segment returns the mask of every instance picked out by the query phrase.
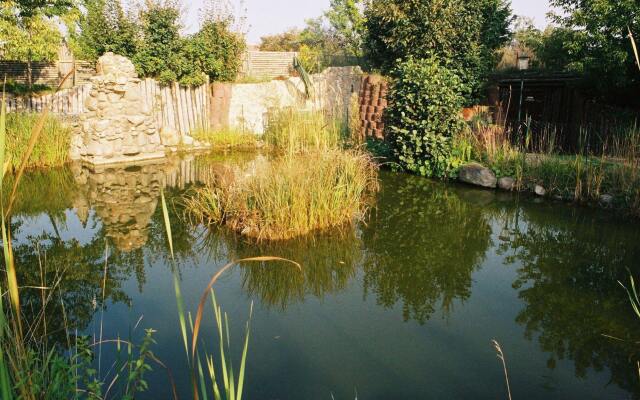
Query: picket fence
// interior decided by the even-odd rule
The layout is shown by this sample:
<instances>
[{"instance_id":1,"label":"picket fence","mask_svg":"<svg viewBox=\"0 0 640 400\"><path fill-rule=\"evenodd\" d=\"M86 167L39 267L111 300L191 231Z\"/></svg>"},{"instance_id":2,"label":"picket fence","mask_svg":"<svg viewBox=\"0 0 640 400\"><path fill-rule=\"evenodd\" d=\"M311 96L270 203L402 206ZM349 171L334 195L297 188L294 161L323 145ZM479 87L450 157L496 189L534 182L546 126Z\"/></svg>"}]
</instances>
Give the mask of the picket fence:
<instances>
[{"instance_id":1,"label":"picket fence","mask_svg":"<svg viewBox=\"0 0 640 400\"><path fill-rule=\"evenodd\" d=\"M199 129L208 129L210 118L210 86L208 81L199 87L189 87L181 86L177 83L169 85L162 85L158 82L150 78L141 80L139 84L141 99L141 105L152 110L158 129L164 128L173 130L181 134L189 134ZM72 117L86 112L85 102L91 90L91 84L86 84L68 89L64 89L56 93L35 97L7 97L7 112L30 112L35 113L42 112L46 107L50 107L50 112L67 117Z\"/></svg>"}]
</instances>

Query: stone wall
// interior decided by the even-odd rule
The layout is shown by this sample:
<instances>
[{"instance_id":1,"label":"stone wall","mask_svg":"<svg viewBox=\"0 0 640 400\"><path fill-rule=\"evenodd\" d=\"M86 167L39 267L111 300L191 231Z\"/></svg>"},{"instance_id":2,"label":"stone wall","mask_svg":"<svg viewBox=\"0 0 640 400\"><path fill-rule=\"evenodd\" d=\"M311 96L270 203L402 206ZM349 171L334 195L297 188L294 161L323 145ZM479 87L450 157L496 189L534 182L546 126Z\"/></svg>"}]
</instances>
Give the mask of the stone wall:
<instances>
[{"instance_id":1,"label":"stone wall","mask_svg":"<svg viewBox=\"0 0 640 400\"><path fill-rule=\"evenodd\" d=\"M276 109L291 107L304 110L323 110L346 115L352 93L359 93L363 73L359 67L331 67L319 74L315 74L311 76L313 88L310 98L307 97L304 84L301 79L297 77L254 84L229 84L226 89L218 89L217 104L224 105L223 112L228 107L228 115L218 115L216 122L228 122L228 126L235 130L260 134L264 132L269 113Z\"/></svg>"},{"instance_id":2,"label":"stone wall","mask_svg":"<svg viewBox=\"0 0 640 400\"><path fill-rule=\"evenodd\" d=\"M86 112L80 115L72 142L71 157L94 164L100 164L135 161L165 157L165 149L161 141L158 128L150 110L142 100L137 76L134 65L127 58L108 53L98 60L96 77L91 78L92 87L85 103Z\"/></svg>"}]
</instances>

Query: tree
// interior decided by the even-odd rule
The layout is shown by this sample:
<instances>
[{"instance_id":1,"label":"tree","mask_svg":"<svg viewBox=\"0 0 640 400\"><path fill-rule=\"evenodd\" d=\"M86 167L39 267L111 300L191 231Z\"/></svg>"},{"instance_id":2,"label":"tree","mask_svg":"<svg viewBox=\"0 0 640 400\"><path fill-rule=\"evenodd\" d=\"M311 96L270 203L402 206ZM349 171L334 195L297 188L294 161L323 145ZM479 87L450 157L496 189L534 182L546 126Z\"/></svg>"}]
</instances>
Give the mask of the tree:
<instances>
[{"instance_id":1,"label":"tree","mask_svg":"<svg viewBox=\"0 0 640 400\"><path fill-rule=\"evenodd\" d=\"M361 0L331 0L331 6L329 10L325 12L325 16L332 27L339 43L347 55L358 57L362 56L362 39L365 29L365 21L363 11L365 3Z\"/></svg>"},{"instance_id":2,"label":"tree","mask_svg":"<svg viewBox=\"0 0 640 400\"><path fill-rule=\"evenodd\" d=\"M79 57L89 60L95 60L103 54L110 51L123 56L133 57L137 50L137 44L139 33L139 28L136 22L124 12L120 0L84 0L83 6L87 12L80 17L78 25L79 33L74 29L70 30L73 48Z\"/></svg>"},{"instance_id":3,"label":"tree","mask_svg":"<svg viewBox=\"0 0 640 400\"><path fill-rule=\"evenodd\" d=\"M293 28L279 34L269 35L261 37L261 42L259 48L262 51L299 51L301 44L301 30Z\"/></svg>"},{"instance_id":4,"label":"tree","mask_svg":"<svg viewBox=\"0 0 640 400\"><path fill-rule=\"evenodd\" d=\"M390 105L385 112L385 120L387 127L388 138L399 164L408 171L427 177L447 177L454 173L456 168L453 151L453 137L463 128L460 113L462 107L464 86L458 76L447 68L441 65L435 57L423 59L410 58L399 62L398 67L391 72L394 77L388 97Z\"/></svg>"},{"instance_id":5,"label":"tree","mask_svg":"<svg viewBox=\"0 0 640 400\"><path fill-rule=\"evenodd\" d=\"M555 22L575 32L565 44L565 48L569 49L572 56L571 69L585 72L588 82L594 85L597 92L611 99L620 98L619 92L637 93L637 87L640 83L640 77L638 73L628 35L629 30L638 36L640 29L640 3L636 0L593 0L589 1L573 0L551 0L549 4L560 9L561 13L555 15ZM623 99L629 101L633 95Z\"/></svg>"},{"instance_id":6,"label":"tree","mask_svg":"<svg viewBox=\"0 0 640 400\"><path fill-rule=\"evenodd\" d=\"M181 64L180 56L182 43L179 33L180 27L179 21L180 13L178 7L171 4L164 4L148 2L146 9L141 12L142 30L142 40L138 51L132 59L140 76L147 76L157 78L165 83L177 80L178 76L174 67Z\"/></svg>"},{"instance_id":7,"label":"tree","mask_svg":"<svg viewBox=\"0 0 640 400\"><path fill-rule=\"evenodd\" d=\"M469 101L478 96L484 78L495 59L492 54L511 36L508 27L512 19L509 4L503 0L474 0L470 1L456 0L445 1L427 0L373 0L365 11L366 23L366 33L364 42L365 52L373 68L380 68L385 74L392 70L398 59L436 57L440 63L453 70L457 70L463 81L470 89Z\"/></svg>"},{"instance_id":8,"label":"tree","mask_svg":"<svg viewBox=\"0 0 640 400\"><path fill-rule=\"evenodd\" d=\"M236 78L241 62L241 57L246 47L244 37L240 34L231 30L231 23L230 19L220 20L211 19L203 22L201 29L191 38L186 39L183 54L185 63L181 64L188 70L181 71L180 81L185 84L195 84L204 83L200 80L206 75L213 81L231 81Z\"/></svg>"},{"instance_id":9,"label":"tree","mask_svg":"<svg viewBox=\"0 0 640 400\"><path fill-rule=\"evenodd\" d=\"M3 51L5 57L27 62L27 77L29 88L33 87L32 61L46 61L54 59L60 46L62 37L57 27L50 18L64 15L74 8L74 3L69 0L4 0L0 6L1 19L0 24L0 39L5 43Z\"/></svg>"}]
</instances>

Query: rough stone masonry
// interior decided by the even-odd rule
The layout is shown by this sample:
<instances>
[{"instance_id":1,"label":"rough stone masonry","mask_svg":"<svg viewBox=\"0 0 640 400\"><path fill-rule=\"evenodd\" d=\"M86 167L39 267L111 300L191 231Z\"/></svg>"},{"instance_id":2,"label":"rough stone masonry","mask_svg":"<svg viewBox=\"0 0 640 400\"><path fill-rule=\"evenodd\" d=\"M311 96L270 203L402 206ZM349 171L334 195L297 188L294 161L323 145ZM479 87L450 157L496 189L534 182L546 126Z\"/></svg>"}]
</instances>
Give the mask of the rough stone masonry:
<instances>
[{"instance_id":1,"label":"rough stone masonry","mask_svg":"<svg viewBox=\"0 0 640 400\"><path fill-rule=\"evenodd\" d=\"M85 104L87 112L80 115L72 142L71 158L94 164L106 164L145 160L165 157L165 148L161 141L152 113L141 99L138 79L133 63L127 58L110 53L106 53L97 61L97 75L91 78L92 88Z\"/></svg>"}]
</instances>

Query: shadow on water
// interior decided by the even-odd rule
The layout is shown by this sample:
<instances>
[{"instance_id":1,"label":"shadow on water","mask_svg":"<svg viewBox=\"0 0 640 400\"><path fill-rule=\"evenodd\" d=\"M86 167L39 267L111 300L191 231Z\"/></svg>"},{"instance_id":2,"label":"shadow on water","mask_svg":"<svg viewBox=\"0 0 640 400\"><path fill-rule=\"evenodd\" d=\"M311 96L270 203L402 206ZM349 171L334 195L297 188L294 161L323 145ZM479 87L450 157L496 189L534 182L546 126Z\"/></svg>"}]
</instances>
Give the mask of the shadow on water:
<instances>
[{"instance_id":1,"label":"shadow on water","mask_svg":"<svg viewBox=\"0 0 640 400\"><path fill-rule=\"evenodd\" d=\"M237 271L243 297L255 299L271 313L287 316L291 307L305 309L309 300L340 299L356 308L369 303L381 314L401 317L399 332L413 322L425 330L437 314L452 320L468 306L494 301L484 290L483 275L497 287L502 276L511 276L506 289L514 293L513 316L495 316L512 328L516 345L536 344L537 348L530 356L544 358L549 371L560 369L569 360L575 380L559 383L570 386L564 393L584 393L579 385L601 373L608 388L622 388L629 396L640 398L637 365L640 322L631 311L628 300L618 281L626 282L630 272L639 277L640 233L637 221L626 221L600 212L526 198L434 182L416 177L382 172L383 185L370 219L359 227L281 243L252 243L224 230L191 225L185 220L180 198L190 186L223 175L228 168L258 168L260 162L246 156L232 161L193 157L131 167L89 168L81 165L25 175L12 220L19 280L23 286L39 286L59 280L60 301L48 303L46 333L63 346L65 341L62 301L70 330L86 331L102 306L105 242L110 248L104 303L107 308L144 302L148 293L148 274L157 280L171 280L162 214L158 205L160 190L164 188L169 204L177 264L183 280L193 279L202 265L221 265L230 260L261 255L273 255L295 260L304 266L302 274L288 266L242 265ZM418 383L428 371L415 371L406 394L416 397L427 397L433 388ZM42 300L41 290L22 290L26 312L36 313ZM390 348L403 337L371 330L370 339ZM359 314L353 328L375 326L377 317ZM448 338L462 348L473 341L471 336L455 337L452 332ZM324 376L310 365L303 383ZM262 348L253 348L250 362L261 363ZM547 394L533 384L531 398L544 398ZM264 385L256 371L249 384ZM416 360L428 360L431 354L415 353ZM179 370L183 359L166 360ZM484 376L484 365L477 373L494 383L494 375ZM167 293L166 302L174 302L173 293ZM174 326L152 327L158 329L178 329ZM486 365L494 367L491 353ZM110 324L108 311L104 324ZM164 345L179 347L179 342Z\"/></svg>"}]
</instances>

